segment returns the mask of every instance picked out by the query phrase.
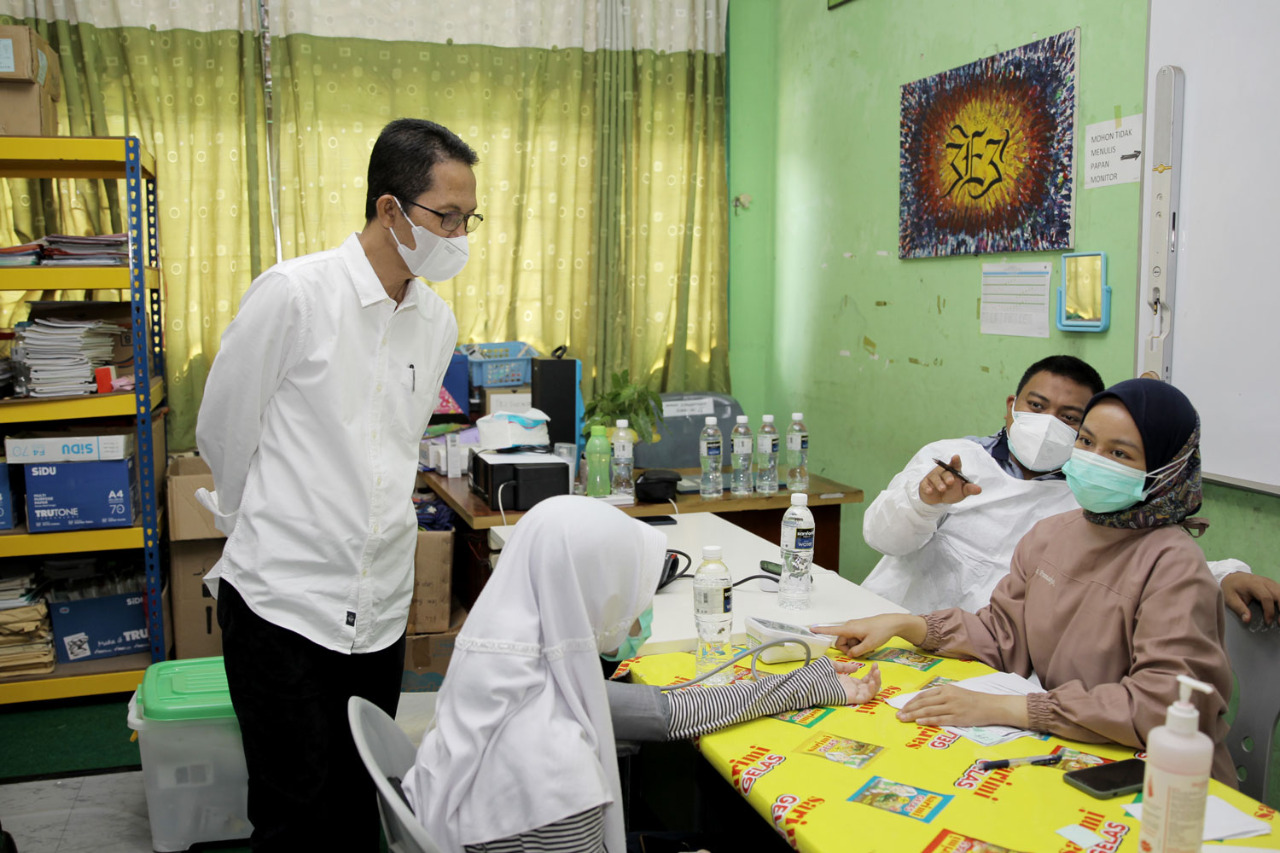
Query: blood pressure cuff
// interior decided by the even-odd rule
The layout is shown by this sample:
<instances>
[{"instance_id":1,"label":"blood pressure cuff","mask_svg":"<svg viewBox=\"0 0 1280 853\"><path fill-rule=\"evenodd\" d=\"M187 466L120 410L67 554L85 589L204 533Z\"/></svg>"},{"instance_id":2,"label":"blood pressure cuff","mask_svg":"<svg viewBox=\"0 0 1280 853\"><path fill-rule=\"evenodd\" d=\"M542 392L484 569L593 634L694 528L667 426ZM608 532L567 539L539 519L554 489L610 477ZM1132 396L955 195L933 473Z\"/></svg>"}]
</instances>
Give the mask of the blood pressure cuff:
<instances>
[{"instance_id":1,"label":"blood pressure cuff","mask_svg":"<svg viewBox=\"0 0 1280 853\"><path fill-rule=\"evenodd\" d=\"M648 503L661 503L669 501L675 498L677 484L681 478L677 472L667 469L646 469L637 479L635 485L635 496L638 501Z\"/></svg>"}]
</instances>

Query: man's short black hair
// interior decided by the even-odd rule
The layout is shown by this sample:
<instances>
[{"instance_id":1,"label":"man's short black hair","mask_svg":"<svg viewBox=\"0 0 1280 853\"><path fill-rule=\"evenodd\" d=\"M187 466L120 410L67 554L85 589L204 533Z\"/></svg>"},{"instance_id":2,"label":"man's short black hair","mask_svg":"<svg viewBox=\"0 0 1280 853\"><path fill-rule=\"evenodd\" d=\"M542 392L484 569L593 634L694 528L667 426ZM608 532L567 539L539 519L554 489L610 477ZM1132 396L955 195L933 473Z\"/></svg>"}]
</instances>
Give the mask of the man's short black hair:
<instances>
[{"instance_id":1,"label":"man's short black hair","mask_svg":"<svg viewBox=\"0 0 1280 853\"><path fill-rule=\"evenodd\" d=\"M1039 372L1048 372L1071 380L1090 389L1091 394L1096 394L1104 390L1105 386L1101 377L1095 369L1081 359L1068 355L1055 355L1043 359L1030 366L1023 375L1015 392L1015 396L1019 395L1030 379Z\"/></svg>"},{"instance_id":2,"label":"man's short black hair","mask_svg":"<svg viewBox=\"0 0 1280 853\"><path fill-rule=\"evenodd\" d=\"M438 163L453 160L473 167L479 161L476 152L453 132L439 124L421 119L402 118L391 122L382 130L371 152L367 178L366 222L376 218L376 200L387 193L403 201L413 201L432 187L432 168Z\"/></svg>"}]
</instances>

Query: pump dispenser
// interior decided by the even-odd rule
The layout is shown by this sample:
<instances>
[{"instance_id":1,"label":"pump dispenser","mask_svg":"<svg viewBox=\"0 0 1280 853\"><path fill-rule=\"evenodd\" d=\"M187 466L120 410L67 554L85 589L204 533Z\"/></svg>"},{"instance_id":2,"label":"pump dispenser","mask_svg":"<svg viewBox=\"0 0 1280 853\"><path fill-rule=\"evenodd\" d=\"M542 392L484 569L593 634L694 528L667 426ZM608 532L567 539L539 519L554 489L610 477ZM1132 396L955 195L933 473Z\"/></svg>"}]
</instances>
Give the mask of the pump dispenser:
<instances>
[{"instance_id":1,"label":"pump dispenser","mask_svg":"<svg viewBox=\"0 0 1280 853\"><path fill-rule=\"evenodd\" d=\"M1212 739L1198 729L1198 709L1190 702L1192 689L1211 694L1214 690L1209 684L1179 674L1180 699L1168 707L1165 725L1152 728L1147 737L1147 765L1144 779L1143 808L1138 848L1145 853L1198 853L1201 849L1209 778L1213 762L1214 746Z\"/></svg>"}]
</instances>

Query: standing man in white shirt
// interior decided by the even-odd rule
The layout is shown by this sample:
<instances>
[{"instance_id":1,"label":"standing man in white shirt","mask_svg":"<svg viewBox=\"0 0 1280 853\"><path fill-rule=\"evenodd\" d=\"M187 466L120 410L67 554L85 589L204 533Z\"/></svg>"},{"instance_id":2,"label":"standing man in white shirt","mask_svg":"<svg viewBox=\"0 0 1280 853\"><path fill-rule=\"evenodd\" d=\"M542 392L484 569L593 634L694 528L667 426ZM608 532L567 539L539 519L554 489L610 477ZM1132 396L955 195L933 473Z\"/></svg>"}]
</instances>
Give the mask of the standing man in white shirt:
<instances>
[{"instance_id":1,"label":"standing man in white shirt","mask_svg":"<svg viewBox=\"0 0 1280 853\"><path fill-rule=\"evenodd\" d=\"M1042 518L1079 508L1059 469L1070 456L1085 406L1105 385L1093 367L1073 356L1059 355L1039 360L1025 371L1014 394L1006 398L1005 427L994 435L937 441L923 447L866 509L863 526L864 540L884 556L861 585L918 615L955 606L973 613L987 605L997 583L1009 572L1013 550L1023 535ZM1232 559L1208 563L1230 608L1246 615L1250 598L1257 598L1273 612L1280 595L1280 586L1250 574L1246 563ZM941 460L954 471L937 464Z\"/></svg>"},{"instance_id":2,"label":"standing man in white shirt","mask_svg":"<svg viewBox=\"0 0 1280 853\"><path fill-rule=\"evenodd\" d=\"M428 120L400 119L384 128L370 154L365 226L337 248L279 263L254 281L228 329L207 381L197 427L199 450L212 469L216 491L202 495L227 539L222 558L205 580L217 598L228 684L245 743L253 850L378 850L379 832L374 789L355 751L347 723L347 699L359 694L394 715L399 698L417 526L412 501L419 447L457 339L457 322L446 303L417 277L440 282L460 273L468 257L467 235L478 223L474 151L452 132Z\"/></svg>"}]
</instances>

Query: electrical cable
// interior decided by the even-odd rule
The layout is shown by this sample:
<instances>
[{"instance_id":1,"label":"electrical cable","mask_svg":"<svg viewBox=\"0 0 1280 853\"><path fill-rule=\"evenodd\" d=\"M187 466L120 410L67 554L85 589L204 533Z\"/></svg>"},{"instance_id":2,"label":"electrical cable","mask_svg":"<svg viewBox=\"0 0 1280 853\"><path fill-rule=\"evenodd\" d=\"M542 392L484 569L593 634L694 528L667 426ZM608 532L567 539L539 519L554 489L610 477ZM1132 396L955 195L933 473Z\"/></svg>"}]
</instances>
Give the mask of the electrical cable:
<instances>
[{"instance_id":1,"label":"electrical cable","mask_svg":"<svg viewBox=\"0 0 1280 853\"><path fill-rule=\"evenodd\" d=\"M669 691L698 684L713 676L747 656L753 656L751 673L753 679L757 679L758 675L756 667L758 660L758 654L767 648L789 644L799 645L805 650L805 666L813 660L812 651L808 645L800 640L786 639L778 639L750 648L738 653L715 668L689 681L667 685L658 687L663 691Z\"/></svg>"},{"instance_id":2,"label":"electrical cable","mask_svg":"<svg viewBox=\"0 0 1280 853\"><path fill-rule=\"evenodd\" d=\"M498 501L498 508L502 518L502 522L505 527L507 523L502 501L502 491L508 486L513 484L516 480L508 480L499 486L497 495Z\"/></svg>"}]
</instances>

